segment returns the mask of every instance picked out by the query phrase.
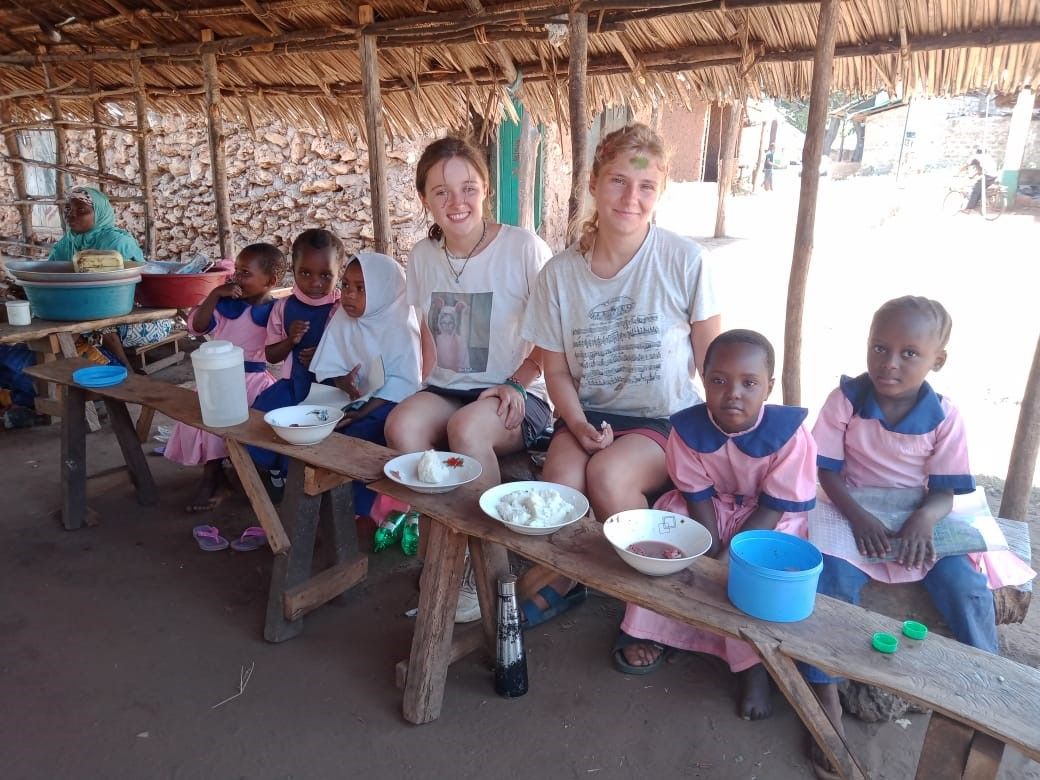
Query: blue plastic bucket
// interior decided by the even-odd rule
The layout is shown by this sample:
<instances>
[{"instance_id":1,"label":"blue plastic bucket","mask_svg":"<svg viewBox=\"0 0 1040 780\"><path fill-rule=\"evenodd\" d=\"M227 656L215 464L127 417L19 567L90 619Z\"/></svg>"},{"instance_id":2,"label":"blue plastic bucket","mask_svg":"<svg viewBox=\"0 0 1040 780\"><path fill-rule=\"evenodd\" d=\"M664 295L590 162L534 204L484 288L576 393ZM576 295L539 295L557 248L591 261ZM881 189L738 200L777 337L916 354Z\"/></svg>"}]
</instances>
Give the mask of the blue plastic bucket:
<instances>
[{"instance_id":1,"label":"blue plastic bucket","mask_svg":"<svg viewBox=\"0 0 1040 780\"><path fill-rule=\"evenodd\" d=\"M130 313L133 309L135 289L140 279L139 275L129 279L112 281L58 282L20 282L30 302L34 316L44 319L63 321L80 321L120 316Z\"/></svg>"},{"instance_id":2,"label":"blue plastic bucket","mask_svg":"<svg viewBox=\"0 0 1040 780\"><path fill-rule=\"evenodd\" d=\"M821 552L810 543L794 536L776 531L747 531L735 535L730 542L730 559L728 585L728 595L734 606L752 617L777 622L795 622L807 618L813 611L818 581L823 565Z\"/></svg>"}]
</instances>

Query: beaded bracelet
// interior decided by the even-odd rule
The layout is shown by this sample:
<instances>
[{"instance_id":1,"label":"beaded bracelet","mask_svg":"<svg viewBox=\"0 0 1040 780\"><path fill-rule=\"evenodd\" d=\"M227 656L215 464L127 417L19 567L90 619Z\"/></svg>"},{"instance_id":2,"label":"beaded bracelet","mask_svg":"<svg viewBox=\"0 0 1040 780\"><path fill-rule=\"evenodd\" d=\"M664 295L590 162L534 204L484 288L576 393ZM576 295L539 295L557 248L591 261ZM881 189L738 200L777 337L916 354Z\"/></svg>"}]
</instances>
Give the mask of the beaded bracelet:
<instances>
[{"instance_id":1,"label":"beaded bracelet","mask_svg":"<svg viewBox=\"0 0 1040 780\"><path fill-rule=\"evenodd\" d=\"M501 384L509 386L519 392L525 402L528 395L526 389L516 378L511 376Z\"/></svg>"}]
</instances>

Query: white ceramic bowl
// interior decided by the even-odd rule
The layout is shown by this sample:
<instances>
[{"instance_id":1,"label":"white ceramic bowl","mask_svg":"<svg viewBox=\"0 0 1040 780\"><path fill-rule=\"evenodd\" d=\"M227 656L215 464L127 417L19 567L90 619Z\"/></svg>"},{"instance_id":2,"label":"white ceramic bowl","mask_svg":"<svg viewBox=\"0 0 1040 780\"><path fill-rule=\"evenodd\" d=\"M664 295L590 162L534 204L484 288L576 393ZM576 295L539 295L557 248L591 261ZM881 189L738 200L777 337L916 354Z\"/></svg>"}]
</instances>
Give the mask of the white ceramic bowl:
<instances>
[{"instance_id":1,"label":"white ceramic bowl","mask_svg":"<svg viewBox=\"0 0 1040 780\"><path fill-rule=\"evenodd\" d=\"M343 416L343 411L334 407L311 405L299 405L275 409L265 414L264 419L274 430L280 438L289 443L301 445L312 445L320 442L329 436Z\"/></svg>"},{"instance_id":2,"label":"white ceramic bowl","mask_svg":"<svg viewBox=\"0 0 1040 780\"><path fill-rule=\"evenodd\" d=\"M608 518L603 525L604 534L622 559L636 570L652 576L662 576L672 574L688 567L693 560L706 552L711 547L711 536L707 529L691 518L670 512L652 509L639 509L620 512ZM686 555L682 558L666 559L650 557L631 552L626 548L635 543L648 541L663 542L677 547Z\"/></svg>"},{"instance_id":3,"label":"white ceramic bowl","mask_svg":"<svg viewBox=\"0 0 1040 780\"><path fill-rule=\"evenodd\" d=\"M469 456L438 450L437 454L448 468L449 473L446 480L436 484L421 481L418 476L418 464L425 452L408 453L394 458L384 465L384 474L390 479L418 493L435 494L449 492L480 477L483 470L478 460Z\"/></svg>"},{"instance_id":4,"label":"white ceramic bowl","mask_svg":"<svg viewBox=\"0 0 1040 780\"><path fill-rule=\"evenodd\" d=\"M511 530L524 535L548 535L585 517L589 511L589 501L584 495L570 487L555 483L539 481L519 481L505 483L491 488L483 493L479 501L482 510L490 517L498 521ZM549 527L535 527L507 522L499 516L497 509L500 500L513 492L551 489L557 491L563 500L572 505L573 509L569 514L565 522Z\"/></svg>"}]
</instances>

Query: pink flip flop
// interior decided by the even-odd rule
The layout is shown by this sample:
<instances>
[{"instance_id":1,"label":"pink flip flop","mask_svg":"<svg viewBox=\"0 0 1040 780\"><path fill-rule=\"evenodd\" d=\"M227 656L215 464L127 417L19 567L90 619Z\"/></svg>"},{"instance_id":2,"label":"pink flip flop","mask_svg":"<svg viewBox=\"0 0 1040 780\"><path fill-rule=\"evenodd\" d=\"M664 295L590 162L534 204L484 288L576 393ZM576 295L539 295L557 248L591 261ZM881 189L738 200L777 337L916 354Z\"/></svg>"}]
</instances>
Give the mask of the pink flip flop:
<instances>
[{"instance_id":1,"label":"pink flip flop","mask_svg":"<svg viewBox=\"0 0 1040 780\"><path fill-rule=\"evenodd\" d=\"M262 528L257 526L251 526L245 530L239 538L230 544L231 549L241 552L251 551L267 545L267 539L266 534Z\"/></svg>"},{"instance_id":2,"label":"pink flip flop","mask_svg":"<svg viewBox=\"0 0 1040 780\"><path fill-rule=\"evenodd\" d=\"M211 525L200 525L193 528L192 533L200 548L204 551L211 552L220 551L228 548L229 542L219 534L219 529Z\"/></svg>"}]
</instances>

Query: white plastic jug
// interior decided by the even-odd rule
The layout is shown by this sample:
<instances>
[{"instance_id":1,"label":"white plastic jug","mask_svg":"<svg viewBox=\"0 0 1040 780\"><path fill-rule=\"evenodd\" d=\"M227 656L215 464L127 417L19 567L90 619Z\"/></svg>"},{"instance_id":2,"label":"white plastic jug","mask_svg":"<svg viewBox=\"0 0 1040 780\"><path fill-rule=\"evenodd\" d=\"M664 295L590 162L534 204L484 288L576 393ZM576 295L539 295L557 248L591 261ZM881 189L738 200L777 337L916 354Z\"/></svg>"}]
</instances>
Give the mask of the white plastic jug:
<instances>
[{"instance_id":1,"label":"white plastic jug","mask_svg":"<svg viewBox=\"0 0 1040 780\"><path fill-rule=\"evenodd\" d=\"M227 427L245 422L250 417L246 391L243 350L228 341L216 340L204 343L191 354L203 421L206 425L214 427Z\"/></svg>"}]
</instances>

